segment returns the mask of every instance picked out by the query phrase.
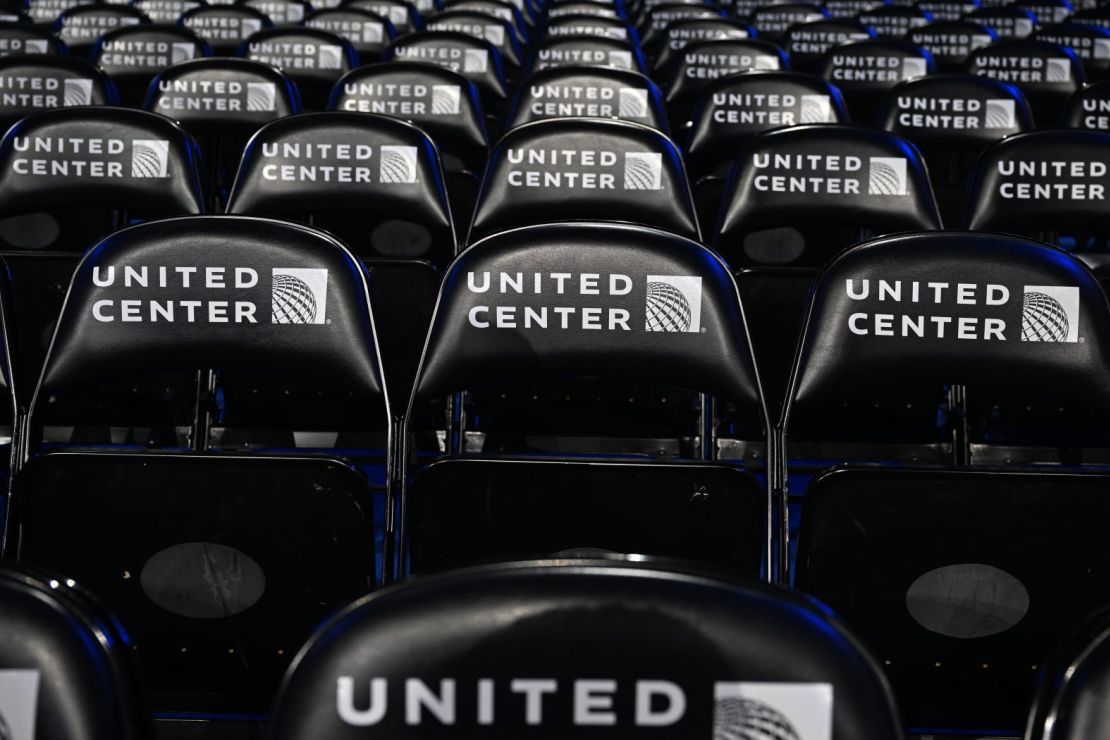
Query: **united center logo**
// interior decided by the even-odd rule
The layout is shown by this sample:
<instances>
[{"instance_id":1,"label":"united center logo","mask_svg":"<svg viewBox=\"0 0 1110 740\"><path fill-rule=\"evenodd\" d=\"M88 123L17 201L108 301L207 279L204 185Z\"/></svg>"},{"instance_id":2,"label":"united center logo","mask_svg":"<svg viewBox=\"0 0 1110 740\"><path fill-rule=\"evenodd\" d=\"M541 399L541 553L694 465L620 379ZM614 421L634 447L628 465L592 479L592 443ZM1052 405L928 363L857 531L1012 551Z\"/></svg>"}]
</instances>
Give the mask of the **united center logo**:
<instances>
[{"instance_id":1,"label":"united center logo","mask_svg":"<svg viewBox=\"0 0 1110 740\"><path fill-rule=\"evenodd\" d=\"M488 52L484 49L464 49L463 73L484 74L488 68Z\"/></svg>"},{"instance_id":2,"label":"united center logo","mask_svg":"<svg viewBox=\"0 0 1110 740\"><path fill-rule=\"evenodd\" d=\"M625 88L620 88L618 96L618 117L623 118L643 119L649 116L648 93L647 89Z\"/></svg>"},{"instance_id":3,"label":"united center logo","mask_svg":"<svg viewBox=\"0 0 1110 740\"><path fill-rule=\"evenodd\" d=\"M1079 319L1079 289L1075 287L1051 286L1025 286L1023 298L1021 336L1021 341L1036 342L1061 342L1074 343L1078 341Z\"/></svg>"},{"instance_id":4,"label":"united center logo","mask_svg":"<svg viewBox=\"0 0 1110 740\"><path fill-rule=\"evenodd\" d=\"M335 45L321 45L318 50L318 69L342 69L342 47Z\"/></svg>"},{"instance_id":5,"label":"united center logo","mask_svg":"<svg viewBox=\"0 0 1110 740\"><path fill-rule=\"evenodd\" d=\"M830 98L825 95L801 95L799 123L806 124L829 123L834 122L833 110Z\"/></svg>"},{"instance_id":6,"label":"united center logo","mask_svg":"<svg viewBox=\"0 0 1110 740\"><path fill-rule=\"evenodd\" d=\"M247 82L247 111L252 112L272 112L276 110L276 86L274 83L262 82Z\"/></svg>"},{"instance_id":7,"label":"united center logo","mask_svg":"<svg viewBox=\"0 0 1110 740\"><path fill-rule=\"evenodd\" d=\"M1046 73L1045 78L1047 82L1062 83L1066 83L1071 81L1071 65L1069 59L1063 59L1056 58L1046 60Z\"/></svg>"},{"instance_id":8,"label":"united center logo","mask_svg":"<svg viewBox=\"0 0 1110 740\"><path fill-rule=\"evenodd\" d=\"M90 105L92 101L93 81L90 79L65 79L64 84L63 104L67 107Z\"/></svg>"},{"instance_id":9,"label":"united center logo","mask_svg":"<svg viewBox=\"0 0 1110 740\"><path fill-rule=\"evenodd\" d=\"M918 57L907 57L902 59L902 80L908 80L927 75L927 63L926 59Z\"/></svg>"},{"instance_id":10,"label":"united center logo","mask_svg":"<svg viewBox=\"0 0 1110 740\"><path fill-rule=\"evenodd\" d=\"M830 684L817 683L811 684L736 682L722 682L714 686L713 740L832 740L832 729L833 688Z\"/></svg>"},{"instance_id":11,"label":"united center logo","mask_svg":"<svg viewBox=\"0 0 1110 740\"><path fill-rule=\"evenodd\" d=\"M648 153L626 152L624 156L624 189L629 190L660 190L662 186L662 153Z\"/></svg>"},{"instance_id":12,"label":"united center logo","mask_svg":"<svg viewBox=\"0 0 1110 740\"><path fill-rule=\"evenodd\" d=\"M313 324L320 325L326 322L328 269L314 268L272 268L272 324Z\"/></svg>"},{"instance_id":13,"label":"united center logo","mask_svg":"<svg viewBox=\"0 0 1110 740\"><path fill-rule=\"evenodd\" d=\"M869 195L890 196L904 196L908 194L907 161L903 158L893 157L871 157L869 161L869 170L868 191Z\"/></svg>"},{"instance_id":14,"label":"united center logo","mask_svg":"<svg viewBox=\"0 0 1110 740\"><path fill-rule=\"evenodd\" d=\"M168 140L143 140L137 139L132 141L131 152L131 174L132 178L158 179L168 177L168 166L169 144Z\"/></svg>"},{"instance_id":15,"label":"united center logo","mask_svg":"<svg viewBox=\"0 0 1110 740\"><path fill-rule=\"evenodd\" d=\"M461 101L461 91L458 85L432 85L432 95L431 110L433 115L457 115L460 113Z\"/></svg>"},{"instance_id":16,"label":"united center logo","mask_svg":"<svg viewBox=\"0 0 1110 740\"><path fill-rule=\"evenodd\" d=\"M647 275L646 309L646 331L651 332L684 333L699 333L701 329L700 320L701 316L702 278L698 276L669 276Z\"/></svg>"},{"instance_id":17,"label":"united center logo","mask_svg":"<svg viewBox=\"0 0 1110 740\"><path fill-rule=\"evenodd\" d=\"M608 65L620 69L632 69L632 51L608 51Z\"/></svg>"},{"instance_id":18,"label":"united center logo","mask_svg":"<svg viewBox=\"0 0 1110 740\"><path fill-rule=\"evenodd\" d=\"M176 64L193 59L196 54L195 44L188 42L173 42L171 48L171 58L172 64Z\"/></svg>"},{"instance_id":19,"label":"united center logo","mask_svg":"<svg viewBox=\"0 0 1110 740\"><path fill-rule=\"evenodd\" d=\"M36 736L36 712L40 683L40 673L36 670L10 670L0 670L0 737L4 740L34 740Z\"/></svg>"},{"instance_id":20,"label":"united center logo","mask_svg":"<svg viewBox=\"0 0 1110 740\"><path fill-rule=\"evenodd\" d=\"M1009 129L1015 126L1015 101L1011 99L990 99L985 101L985 127L991 129Z\"/></svg>"},{"instance_id":21,"label":"united center logo","mask_svg":"<svg viewBox=\"0 0 1110 740\"><path fill-rule=\"evenodd\" d=\"M416 182L417 174L417 148L410 146L384 145L380 147L379 181L388 184L412 184Z\"/></svg>"}]
</instances>

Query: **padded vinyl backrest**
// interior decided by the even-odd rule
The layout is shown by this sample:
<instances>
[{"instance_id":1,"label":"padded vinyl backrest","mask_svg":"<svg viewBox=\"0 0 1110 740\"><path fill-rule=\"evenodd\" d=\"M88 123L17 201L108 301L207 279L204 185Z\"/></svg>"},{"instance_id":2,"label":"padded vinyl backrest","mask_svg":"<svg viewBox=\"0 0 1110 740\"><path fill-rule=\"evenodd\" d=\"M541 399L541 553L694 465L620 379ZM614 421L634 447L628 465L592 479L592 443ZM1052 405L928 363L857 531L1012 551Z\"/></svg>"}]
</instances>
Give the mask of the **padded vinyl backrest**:
<instances>
[{"instance_id":1,"label":"padded vinyl backrest","mask_svg":"<svg viewBox=\"0 0 1110 740\"><path fill-rule=\"evenodd\" d=\"M771 129L804 124L829 123L848 123L848 117L840 92L827 82L811 75L793 72L766 72L726 77L707 87L694 111L686 152L688 165L692 170L727 169L729 163L721 153L733 152L740 143L752 135Z\"/></svg>"},{"instance_id":2,"label":"padded vinyl backrest","mask_svg":"<svg viewBox=\"0 0 1110 740\"><path fill-rule=\"evenodd\" d=\"M288 223L241 217L212 216L149 222L110 235L85 254L74 275L39 382L34 405L54 391L100 381L174 369L229 368L265 369L334 383L369 400L381 399L384 391L365 276L359 264L342 244L322 232Z\"/></svg>"},{"instance_id":3,"label":"padded vinyl backrest","mask_svg":"<svg viewBox=\"0 0 1110 740\"><path fill-rule=\"evenodd\" d=\"M147 217L201 214L204 210L195 143L177 124L159 115L132 109L101 107L80 107L49 110L26 117L9 129L0 141L0 217L53 208L97 207L126 209Z\"/></svg>"},{"instance_id":4,"label":"padded vinyl backrest","mask_svg":"<svg viewBox=\"0 0 1110 740\"><path fill-rule=\"evenodd\" d=\"M936 147L958 145L963 148L984 147L1004 137L1032 130L1034 126L1027 102L1019 89L1008 83L970 75L948 74L920 78L901 83L890 90L879 108L879 122L883 129L911 139L923 146L928 145Z\"/></svg>"},{"instance_id":5,"label":"padded vinyl backrest","mask_svg":"<svg viewBox=\"0 0 1110 740\"><path fill-rule=\"evenodd\" d=\"M130 647L102 608L71 581L41 578L6 569L0 571L0 725L7 740L144 740L152 736L148 720L141 714L138 682L131 662Z\"/></svg>"},{"instance_id":6,"label":"padded vinyl backrest","mask_svg":"<svg viewBox=\"0 0 1110 740\"><path fill-rule=\"evenodd\" d=\"M603 223L578 223L528 227L501 233L473 245L455 260L445 277L417 378L414 399L479 388L522 378L590 376L616 380L639 379L713 393L738 403L762 405L745 322L735 284L726 266L714 253L693 241L655 229Z\"/></svg>"},{"instance_id":7,"label":"padded vinyl backrest","mask_svg":"<svg viewBox=\"0 0 1110 740\"><path fill-rule=\"evenodd\" d=\"M452 31L422 31L401 36L388 47L384 57L389 60L395 59L433 64L464 75L476 85L481 93L491 100L500 101L508 97L508 85L497 48L486 41Z\"/></svg>"},{"instance_id":8,"label":"padded vinyl backrest","mask_svg":"<svg viewBox=\"0 0 1110 740\"><path fill-rule=\"evenodd\" d=\"M926 170L915 147L903 139L884 132L841 125L811 125L769 131L747 139L738 149L725 196L717 236L717 245L731 244L736 237L756 230L810 224L814 218L823 222L855 225L886 233L918 229L936 229L941 223Z\"/></svg>"},{"instance_id":9,"label":"padded vinyl backrest","mask_svg":"<svg viewBox=\"0 0 1110 740\"><path fill-rule=\"evenodd\" d=\"M425 133L408 123L384 116L340 111L296 115L271 122L258 131L246 147L236 180L228 199L227 213L288 218L310 213L327 212L373 213L376 218L397 218L415 222L444 235L453 252L455 242L452 221L437 147Z\"/></svg>"},{"instance_id":10,"label":"padded vinyl backrest","mask_svg":"<svg viewBox=\"0 0 1110 740\"><path fill-rule=\"evenodd\" d=\"M126 81L147 83L155 76L170 66L197 58L211 56L211 50L206 42L189 30L181 26L144 24L116 29L103 35L96 40L91 55L94 62L120 84Z\"/></svg>"},{"instance_id":11,"label":"padded vinyl backrest","mask_svg":"<svg viewBox=\"0 0 1110 740\"><path fill-rule=\"evenodd\" d=\"M415 579L358 601L323 627L294 661L281 690L270 723L270 740L360 739L537 738L778 738L793 740L893 740L901 731L890 691L877 668L846 630L819 605L792 593L751 584L733 584L679 570L570 560L504 564Z\"/></svg>"},{"instance_id":12,"label":"padded vinyl backrest","mask_svg":"<svg viewBox=\"0 0 1110 740\"><path fill-rule=\"evenodd\" d=\"M112 81L104 72L83 59L45 54L21 55L0 58L0 76L5 82L5 94L0 97L0 124L6 127L23 117L39 110L65 107L114 105L118 103L117 91Z\"/></svg>"},{"instance_id":13,"label":"padded vinyl backrest","mask_svg":"<svg viewBox=\"0 0 1110 740\"><path fill-rule=\"evenodd\" d=\"M188 61L166 69L153 80L148 91L145 107L175 120L193 131L216 135L253 133L266 122L301 112L298 92L287 76L272 66L243 59L223 58L206 58Z\"/></svg>"},{"instance_id":14,"label":"padded vinyl backrest","mask_svg":"<svg viewBox=\"0 0 1110 740\"><path fill-rule=\"evenodd\" d=\"M56 36L33 26L11 21L2 21L0 25L0 56L7 56L16 54L51 55L64 53L64 46Z\"/></svg>"},{"instance_id":15,"label":"padded vinyl backrest","mask_svg":"<svg viewBox=\"0 0 1110 740\"><path fill-rule=\"evenodd\" d=\"M468 243L495 232L535 223L574 220L620 220L652 226L697 239L700 233L681 156L673 142L659 131L628 122L594 119L553 119L521 125L505 135L491 153L471 227Z\"/></svg>"},{"instance_id":16,"label":"padded vinyl backrest","mask_svg":"<svg viewBox=\"0 0 1110 740\"><path fill-rule=\"evenodd\" d=\"M1110 193L1110 134L1090 131L1061 130L1036 132L1010 137L997 143L981 155L968 182L968 229L1024 234L1033 234L1040 231L1061 231L1070 234L1079 229L1108 234L1107 210Z\"/></svg>"},{"instance_id":17,"label":"padded vinyl backrest","mask_svg":"<svg viewBox=\"0 0 1110 740\"><path fill-rule=\"evenodd\" d=\"M390 62L363 66L348 73L333 88L328 109L386 115L413 123L431 136L443 152L480 150L480 159L484 162L489 141L477 87L466 77L447 68L416 62L394 60Z\"/></svg>"},{"instance_id":18,"label":"padded vinyl backrest","mask_svg":"<svg viewBox=\"0 0 1110 740\"><path fill-rule=\"evenodd\" d=\"M669 131L667 116L662 101L662 94L653 82L645 76L633 71L593 67L565 67L537 71L520 84L509 116L506 120L506 128L510 129L526 123L554 118L589 117L619 119L648 126L664 133Z\"/></svg>"},{"instance_id":19,"label":"padded vinyl backrest","mask_svg":"<svg viewBox=\"0 0 1110 740\"><path fill-rule=\"evenodd\" d=\"M646 73L647 68L642 52L638 47L629 48L625 42L617 39L580 35L550 37L540 42L536 47L531 68L532 72L553 68L568 66L604 66Z\"/></svg>"},{"instance_id":20,"label":"padded vinyl backrest","mask_svg":"<svg viewBox=\"0 0 1110 740\"><path fill-rule=\"evenodd\" d=\"M1110 409L1110 311L1100 283L1078 259L1050 245L1014 237L975 233L945 232L883 237L846 250L827 267L814 289L792 378L785 419L800 405L834 399L848 389L930 383L1000 384L1026 391L1046 389L1057 395L1073 397L1095 408Z\"/></svg>"}]
</instances>

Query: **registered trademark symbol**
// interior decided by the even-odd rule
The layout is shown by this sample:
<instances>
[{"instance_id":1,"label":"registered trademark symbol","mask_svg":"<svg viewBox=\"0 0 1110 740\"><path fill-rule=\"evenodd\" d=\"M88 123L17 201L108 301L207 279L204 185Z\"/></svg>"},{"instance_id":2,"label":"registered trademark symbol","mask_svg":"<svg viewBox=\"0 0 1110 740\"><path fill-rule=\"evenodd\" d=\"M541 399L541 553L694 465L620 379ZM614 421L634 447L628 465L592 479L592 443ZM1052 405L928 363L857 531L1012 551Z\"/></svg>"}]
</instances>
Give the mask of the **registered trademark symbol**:
<instances>
[{"instance_id":1,"label":"registered trademark symbol","mask_svg":"<svg viewBox=\"0 0 1110 740\"><path fill-rule=\"evenodd\" d=\"M1085 337L1081 337L1078 339L1079 343L1085 343Z\"/></svg>"},{"instance_id":2,"label":"registered trademark symbol","mask_svg":"<svg viewBox=\"0 0 1110 740\"><path fill-rule=\"evenodd\" d=\"M330 319L326 319L325 322L327 325L331 325L332 324L332 320Z\"/></svg>"},{"instance_id":3,"label":"registered trademark symbol","mask_svg":"<svg viewBox=\"0 0 1110 740\"><path fill-rule=\"evenodd\" d=\"M707 329L704 327L703 326L700 330L701 333L707 333Z\"/></svg>"}]
</instances>

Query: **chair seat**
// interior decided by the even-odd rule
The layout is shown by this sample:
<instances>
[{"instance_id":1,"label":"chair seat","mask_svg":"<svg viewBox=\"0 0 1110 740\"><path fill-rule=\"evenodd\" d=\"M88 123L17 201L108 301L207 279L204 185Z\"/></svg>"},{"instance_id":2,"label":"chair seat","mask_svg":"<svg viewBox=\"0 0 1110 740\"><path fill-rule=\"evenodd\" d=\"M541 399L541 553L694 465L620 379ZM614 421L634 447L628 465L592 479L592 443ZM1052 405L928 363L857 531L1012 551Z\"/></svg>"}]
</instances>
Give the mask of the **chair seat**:
<instances>
[{"instance_id":1,"label":"chair seat","mask_svg":"<svg viewBox=\"0 0 1110 740\"><path fill-rule=\"evenodd\" d=\"M373 579L372 516L369 487L364 477L347 463L328 458L58 451L37 454L21 472L13 497L20 534L18 545L19 562L64 573L100 595L129 631L147 679L153 709L157 711L264 712L283 671L316 624L335 609L369 590Z\"/></svg>"},{"instance_id":2,"label":"chair seat","mask_svg":"<svg viewBox=\"0 0 1110 740\"><path fill-rule=\"evenodd\" d=\"M695 560L754 577L759 575L766 544L767 504L756 478L742 469L728 464L688 462L649 462L625 460L454 457L440 459L418 473L410 490L411 564L412 571L435 569L497 558L533 556L583 547Z\"/></svg>"},{"instance_id":3,"label":"chair seat","mask_svg":"<svg viewBox=\"0 0 1110 740\"><path fill-rule=\"evenodd\" d=\"M795 585L824 601L841 614L887 670L908 726L1021 732L1039 668L1056 640L1099 604L1110 602L1110 548L1092 529L1110 516L1110 478L1107 474L1032 470L1012 471L894 468L851 466L829 471L810 484L804 498Z\"/></svg>"}]
</instances>

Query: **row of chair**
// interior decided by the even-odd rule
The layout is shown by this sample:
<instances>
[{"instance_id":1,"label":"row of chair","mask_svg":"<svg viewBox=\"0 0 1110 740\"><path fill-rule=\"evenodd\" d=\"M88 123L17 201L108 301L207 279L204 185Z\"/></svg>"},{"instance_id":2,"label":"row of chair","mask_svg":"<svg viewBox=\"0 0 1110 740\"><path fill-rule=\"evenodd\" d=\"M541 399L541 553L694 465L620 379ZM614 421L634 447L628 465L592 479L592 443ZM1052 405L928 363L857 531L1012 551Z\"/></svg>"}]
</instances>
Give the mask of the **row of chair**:
<instances>
[{"instance_id":1,"label":"row of chair","mask_svg":"<svg viewBox=\"0 0 1110 740\"><path fill-rule=\"evenodd\" d=\"M1096 543L1071 536L1077 525L1102 519L1104 475L1074 466L1000 471L963 465L829 468L791 455L789 444L842 425L835 408L849 398L934 394L950 383L986 391L986 399L1037 394L1104 409L1110 310L1097 279L1079 260L1047 244L991 234L940 232L881 238L843 252L822 274L813 290L781 420L770 424L737 285L719 257L690 239L646 227L584 222L525 227L494 235L466 249L447 270L406 413L391 407L378 353L367 279L351 253L324 233L275 221L211 216L152 222L118 232L86 254L76 272L16 447L7 548L24 563L68 574L107 598L135 638L163 708L259 706L311 625L373 583L371 486L336 450L235 452L45 447L40 441L44 409L103 381L158 372L219 370L224 382L248 394L282 372L343 397L361 429L384 428L389 432L383 558L386 578L501 557L531 556L582 547L693 559L741 574L792 583L838 609L885 665L911 727L1015 728L1025 712L1033 677L1055 635L1104 601ZM411 411L430 398L538 384L556 388L574 377L677 386L733 404L732 419L763 431L768 483L733 462L570 457L512 457L466 454L456 438L436 460L417 457ZM820 472L804 491L798 540L790 540L788 472ZM969 707L958 699L972 689L991 698ZM798 548L795 572L785 572L790 546Z\"/></svg>"},{"instance_id":2,"label":"row of chair","mask_svg":"<svg viewBox=\"0 0 1110 740\"><path fill-rule=\"evenodd\" d=\"M325 623L298 656L276 701L267 736L276 740L384 737L514 737L523 732L585 732L602 737L622 737L633 731L673 736L760 737L795 740L883 740L902 736L896 703L876 663L838 620L812 601L755 584L723 581L696 570L663 563L635 564L594 559L508 563L418 579L355 602ZM154 738L127 638L96 599L74 581L0 570L0 686L0 720L8 738L62 740L78 735L135 740ZM1082 740L1100 734L1107 725L1107 618L1103 611L1062 641L1052 664L1042 669L1037 696L1027 723L1026 740Z\"/></svg>"}]
</instances>

